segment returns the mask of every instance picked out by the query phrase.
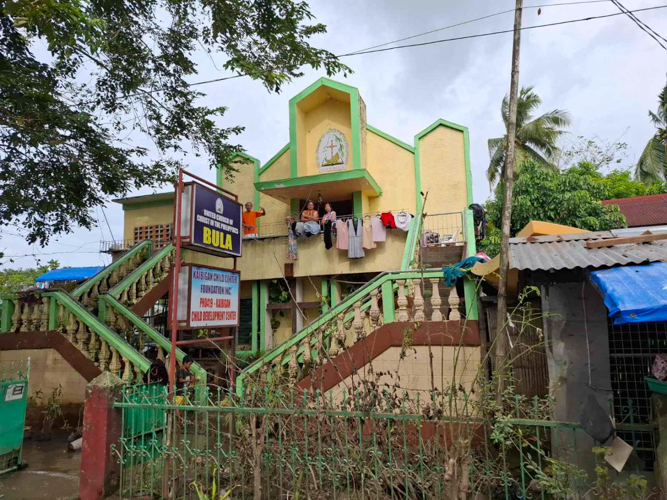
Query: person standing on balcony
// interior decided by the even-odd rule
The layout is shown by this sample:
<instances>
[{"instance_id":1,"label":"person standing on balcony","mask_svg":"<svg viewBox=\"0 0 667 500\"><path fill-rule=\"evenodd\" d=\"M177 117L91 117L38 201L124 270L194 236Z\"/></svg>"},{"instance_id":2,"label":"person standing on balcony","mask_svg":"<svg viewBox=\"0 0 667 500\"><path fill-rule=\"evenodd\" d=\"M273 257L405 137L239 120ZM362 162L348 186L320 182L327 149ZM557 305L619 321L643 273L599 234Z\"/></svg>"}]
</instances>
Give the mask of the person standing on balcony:
<instances>
[{"instance_id":1,"label":"person standing on balcony","mask_svg":"<svg viewBox=\"0 0 667 500\"><path fill-rule=\"evenodd\" d=\"M253 211L253 203L248 201L245 205L245 210L242 215L243 231L243 239L254 238L258 238L259 236L257 225L257 218L267 215L264 208L260 207L260 211Z\"/></svg>"},{"instance_id":2,"label":"person standing on balcony","mask_svg":"<svg viewBox=\"0 0 667 500\"><path fill-rule=\"evenodd\" d=\"M329 202L324 205L325 213L321 221L324 233L324 239L326 251L333 247L332 236L332 231L336 221L336 213Z\"/></svg>"}]
</instances>

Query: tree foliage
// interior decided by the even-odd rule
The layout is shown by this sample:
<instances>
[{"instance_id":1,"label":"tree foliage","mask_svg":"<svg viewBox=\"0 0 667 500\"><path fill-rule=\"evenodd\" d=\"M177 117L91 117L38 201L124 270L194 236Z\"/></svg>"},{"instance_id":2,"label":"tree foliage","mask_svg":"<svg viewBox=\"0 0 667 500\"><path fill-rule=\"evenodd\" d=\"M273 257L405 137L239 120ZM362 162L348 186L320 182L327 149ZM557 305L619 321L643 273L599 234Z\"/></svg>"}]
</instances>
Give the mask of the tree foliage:
<instances>
[{"instance_id":1,"label":"tree foliage","mask_svg":"<svg viewBox=\"0 0 667 500\"><path fill-rule=\"evenodd\" d=\"M667 84L661 92L658 97L659 104L656 112L649 111L649 118L657 130L654 135L648 142L638 161L635 173L638 180L648 184L667 178Z\"/></svg>"},{"instance_id":2,"label":"tree foliage","mask_svg":"<svg viewBox=\"0 0 667 500\"><path fill-rule=\"evenodd\" d=\"M4 293L10 293L19 291L27 287L35 285L35 279L46 272L59 268L60 266L59 262L55 260L51 260L45 265L41 265L35 268L17 269L5 269L0 272L0 295Z\"/></svg>"},{"instance_id":3,"label":"tree foliage","mask_svg":"<svg viewBox=\"0 0 667 500\"><path fill-rule=\"evenodd\" d=\"M173 179L177 167L187 164L188 152L208 157L209 166L224 165L233 152L243 149L229 140L243 129L219 126L226 108L202 105L204 95L189 83L197 72L196 54L203 52L231 76L246 75L262 82L269 91L279 91L285 83L302 74L302 67L322 68L328 75L349 70L331 53L312 47L308 39L327 30L322 24L311 23L312 15L306 3L292 0L178 0L61 0L53 2L12 1L0 0L0 153L0 223L23 230L28 241L45 244L52 235L68 231L75 225L93 227L92 209L134 188L153 187Z\"/></svg>"},{"instance_id":4,"label":"tree foliage","mask_svg":"<svg viewBox=\"0 0 667 500\"><path fill-rule=\"evenodd\" d=\"M534 118L535 111L541 104L541 98L533 91L533 87L521 88L517 103L516 133L514 167L515 174L523 163L530 160L548 170L556 170L555 160L559 151L557 144L560 137L566 132L562 130L570 125L569 113L563 110L556 109ZM503 176L507 146L507 133L503 137L490 139L488 143L490 158L490 162L487 172L487 178L492 186ZM506 131L509 124L509 98L506 94L501 105L501 114Z\"/></svg>"}]
</instances>

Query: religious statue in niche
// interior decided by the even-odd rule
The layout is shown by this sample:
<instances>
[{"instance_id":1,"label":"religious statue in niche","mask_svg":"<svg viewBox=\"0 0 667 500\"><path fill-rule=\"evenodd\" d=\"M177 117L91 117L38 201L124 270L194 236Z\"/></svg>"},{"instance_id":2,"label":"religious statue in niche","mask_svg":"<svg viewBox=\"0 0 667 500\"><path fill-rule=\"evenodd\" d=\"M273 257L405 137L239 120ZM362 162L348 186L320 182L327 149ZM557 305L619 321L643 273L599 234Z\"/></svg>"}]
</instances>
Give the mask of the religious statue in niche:
<instances>
[{"instance_id":1,"label":"religious statue in niche","mask_svg":"<svg viewBox=\"0 0 667 500\"><path fill-rule=\"evenodd\" d=\"M335 129L328 129L322 136L318 144L317 153L317 161L320 173L328 172L346 169L349 155L349 150L347 142L344 135L339 131Z\"/></svg>"}]
</instances>

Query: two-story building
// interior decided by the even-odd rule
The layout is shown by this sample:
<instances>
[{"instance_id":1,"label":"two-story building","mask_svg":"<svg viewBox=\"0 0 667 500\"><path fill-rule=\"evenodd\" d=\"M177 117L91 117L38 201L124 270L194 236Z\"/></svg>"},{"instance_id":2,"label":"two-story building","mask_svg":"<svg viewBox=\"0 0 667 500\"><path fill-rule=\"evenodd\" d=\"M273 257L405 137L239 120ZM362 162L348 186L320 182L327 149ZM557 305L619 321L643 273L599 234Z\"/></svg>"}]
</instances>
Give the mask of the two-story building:
<instances>
[{"instance_id":1,"label":"two-story building","mask_svg":"<svg viewBox=\"0 0 667 500\"><path fill-rule=\"evenodd\" d=\"M232 161L233 173L218 172L217 184L238 194L240 203L252 202L254 211L265 210L266 214L257 219L256 235L243 241L243 256L237 262L241 273L241 325L239 333L239 348L251 353L264 352L280 344L382 272L415 269L428 249L430 268L457 261L476 252L469 206L472 202L468 128L439 119L417 133L408 144L367 123L366 106L358 89L323 77L289 100L289 142L264 163L249 153L238 154ZM115 200L123 206L125 217L124 238L131 246L144 239L171 241L173 219L173 192ZM336 213L337 222L332 237L332 248L326 249L323 235L296 237L297 259L288 239L288 221L299 222L309 200L322 218L326 202ZM351 258L352 234L340 234L351 227L360 232L362 224L375 241L363 242L363 258ZM185 251L184 261L226 268L231 264L218 257ZM476 301L471 283L466 288L469 320L476 320ZM381 304L382 309L394 308L394 304ZM442 297L442 304L446 310L448 297ZM398 227L386 228L389 219ZM422 212L428 215L420 222Z\"/></svg>"}]
</instances>

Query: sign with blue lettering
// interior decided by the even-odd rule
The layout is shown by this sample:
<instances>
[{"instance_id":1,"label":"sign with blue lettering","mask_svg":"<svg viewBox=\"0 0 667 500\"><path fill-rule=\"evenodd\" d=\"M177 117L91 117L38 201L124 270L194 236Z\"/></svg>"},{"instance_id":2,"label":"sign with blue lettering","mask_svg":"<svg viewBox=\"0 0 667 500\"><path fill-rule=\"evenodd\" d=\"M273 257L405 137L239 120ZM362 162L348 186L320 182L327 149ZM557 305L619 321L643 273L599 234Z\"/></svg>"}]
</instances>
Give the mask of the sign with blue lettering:
<instances>
[{"instance_id":1,"label":"sign with blue lettering","mask_svg":"<svg viewBox=\"0 0 667 500\"><path fill-rule=\"evenodd\" d=\"M184 237L184 243L194 245L210 253L221 254L226 256L241 257L242 231L242 205L214 190L197 183L185 185L182 207L182 233Z\"/></svg>"},{"instance_id":2,"label":"sign with blue lettering","mask_svg":"<svg viewBox=\"0 0 667 500\"><path fill-rule=\"evenodd\" d=\"M178 319L180 328L191 329L206 329L238 326L239 322L240 294L240 272L189 264L185 264L181 269L178 286L179 297L178 310Z\"/></svg>"}]
</instances>

